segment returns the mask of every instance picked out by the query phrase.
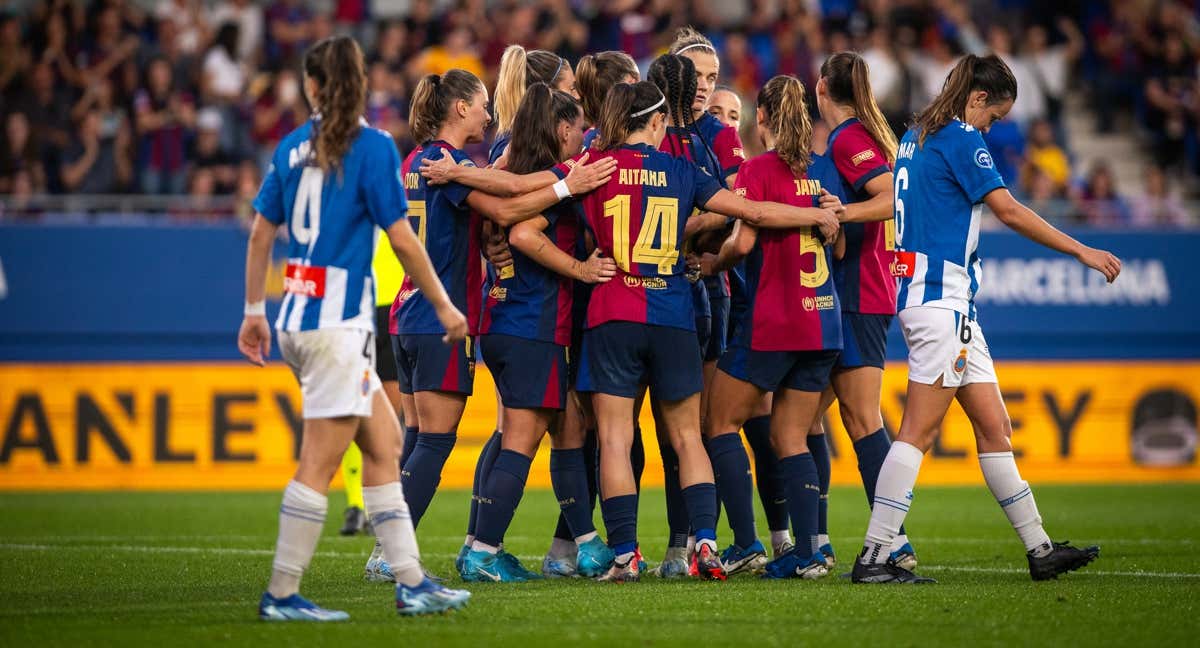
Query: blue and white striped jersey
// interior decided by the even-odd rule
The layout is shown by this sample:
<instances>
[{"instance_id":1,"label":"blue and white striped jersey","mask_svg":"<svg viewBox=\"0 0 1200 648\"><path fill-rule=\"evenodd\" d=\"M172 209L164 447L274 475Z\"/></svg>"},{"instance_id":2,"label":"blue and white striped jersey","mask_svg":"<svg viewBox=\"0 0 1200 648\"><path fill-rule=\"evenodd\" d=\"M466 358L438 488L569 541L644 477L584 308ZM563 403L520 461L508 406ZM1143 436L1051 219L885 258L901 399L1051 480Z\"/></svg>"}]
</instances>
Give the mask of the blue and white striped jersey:
<instances>
[{"instance_id":1,"label":"blue and white striped jersey","mask_svg":"<svg viewBox=\"0 0 1200 648\"><path fill-rule=\"evenodd\" d=\"M953 310L975 319L974 297L978 291L982 274L981 263L977 251L983 199L988 193L1005 186L979 130L958 120L954 120L926 138L923 146L918 146L919 130L910 128L900 143L895 168L895 191L894 208L897 249L893 272L899 279L898 310L922 305Z\"/></svg>"},{"instance_id":2,"label":"blue and white striped jersey","mask_svg":"<svg viewBox=\"0 0 1200 648\"><path fill-rule=\"evenodd\" d=\"M275 329L294 332L326 328L374 329L375 291L371 268L377 227L385 229L406 215L407 207L400 169L400 157L390 134L363 125L337 172L327 178L312 154L312 140L320 122L310 120L281 140L254 204L255 210L275 225L287 222L289 239L287 268L284 281L284 297Z\"/></svg>"}]
</instances>

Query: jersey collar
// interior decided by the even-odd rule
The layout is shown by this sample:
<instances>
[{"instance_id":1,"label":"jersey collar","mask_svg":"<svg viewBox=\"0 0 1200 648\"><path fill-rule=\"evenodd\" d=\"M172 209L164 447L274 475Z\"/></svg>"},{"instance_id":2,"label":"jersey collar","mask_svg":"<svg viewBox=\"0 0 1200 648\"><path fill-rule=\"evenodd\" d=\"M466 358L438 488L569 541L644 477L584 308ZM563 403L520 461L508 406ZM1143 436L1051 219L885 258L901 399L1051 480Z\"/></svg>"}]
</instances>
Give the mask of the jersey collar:
<instances>
[{"instance_id":1,"label":"jersey collar","mask_svg":"<svg viewBox=\"0 0 1200 648\"><path fill-rule=\"evenodd\" d=\"M855 117L851 117L841 123L831 131L827 139L827 147L831 147L835 139L840 133L844 129L852 124L859 123L859 120Z\"/></svg>"}]
</instances>

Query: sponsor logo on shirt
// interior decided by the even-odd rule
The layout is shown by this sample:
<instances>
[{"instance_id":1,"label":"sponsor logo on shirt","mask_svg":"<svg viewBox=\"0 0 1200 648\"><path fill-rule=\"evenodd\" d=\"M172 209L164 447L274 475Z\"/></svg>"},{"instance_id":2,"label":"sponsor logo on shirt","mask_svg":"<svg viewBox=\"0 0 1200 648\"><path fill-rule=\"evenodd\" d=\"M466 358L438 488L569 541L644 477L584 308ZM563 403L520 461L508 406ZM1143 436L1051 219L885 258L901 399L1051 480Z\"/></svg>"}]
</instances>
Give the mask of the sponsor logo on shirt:
<instances>
[{"instance_id":1,"label":"sponsor logo on shirt","mask_svg":"<svg viewBox=\"0 0 1200 648\"><path fill-rule=\"evenodd\" d=\"M741 159L745 159L744 149L742 148L736 147L732 149L732 155Z\"/></svg>"},{"instance_id":2,"label":"sponsor logo on shirt","mask_svg":"<svg viewBox=\"0 0 1200 648\"><path fill-rule=\"evenodd\" d=\"M874 150L869 149L858 153L852 156L851 160L854 165L858 166L863 163L874 158L875 154Z\"/></svg>"},{"instance_id":3,"label":"sponsor logo on shirt","mask_svg":"<svg viewBox=\"0 0 1200 648\"><path fill-rule=\"evenodd\" d=\"M668 286L666 280L660 277L641 277L626 275L624 278L624 284L628 287L634 288L639 287L650 290L665 290Z\"/></svg>"},{"instance_id":4,"label":"sponsor logo on shirt","mask_svg":"<svg viewBox=\"0 0 1200 648\"><path fill-rule=\"evenodd\" d=\"M815 296L817 297L809 296L802 298L802 307L807 311L822 310L826 310L834 308L834 297L830 295Z\"/></svg>"},{"instance_id":5,"label":"sponsor logo on shirt","mask_svg":"<svg viewBox=\"0 0 1200 648\"><path fill-rule=\"evenodd\" d=\"M288 264L284 278L284 292L303 295L313 298L322 298L325 290L325 268L318 266L307 266L296 264Z\"/></svg>"},{"instance_id":6,"label":"sponsor logo on shirt","mask_svg":"<svg viewBox=\"0 0 1200 648\"><path fill-rule=\"evenodd\" d=\"M892 276L912 278L915 272L916 258L914 252L906 251L896 251L894 258L890 266Z\"/></svg>"},{"instance_id":7,"label":"sponsor logo on shirt","mask_svg":"<svg viewBox=\"0 0 1200 648\"><path fill-rule=\"evenodd\" d=\"M515 277L515 265L509 265L500 268L497 273L499 279L509 279Z\"/></svg>"},{"instance_id":8,"label":"sponsor logo on shirt","mask_svg":"<svg viewBox=\"0 0 1200 648\"><path fill-rule=\"evenodd\" d=\"M747 194L747 190L744 186L739 188L735 189L735 194L739 196L745 197Z\"/></svg>"},{"instance_id":9,"label":"sponsor logo on shirt","mask_svg":"<svg viewBox=\"0 0 1200 648\"><path fill-rule=\"evenodd\" d=\"M960 374L964 372L967 364L967 349L963 348L960 352L954 363L953 368L955 372Z\"/></svg>"},{"instance_id":10,"label":"sponsor logo on shirt","mask_svg":"<svg viewBox=\"0 0 1200 648\"><path fill-rule=\"evenodd\" d=\"M495 285L489 292L489 297L498 301L506 301L507 297L508 289L499 285Z\"/></svg>"},{"instance_id":11,"label":"sponsor logo on shirt","mask_svg":"<svg viewBox=\"0 0 1200 648\"><path fill-rule=\"evenodd\" d=\"M420 289L414 288L409 289L400 291L397 298L399 303L403 303L418 293Z\"/></svg>"}]
</instances>

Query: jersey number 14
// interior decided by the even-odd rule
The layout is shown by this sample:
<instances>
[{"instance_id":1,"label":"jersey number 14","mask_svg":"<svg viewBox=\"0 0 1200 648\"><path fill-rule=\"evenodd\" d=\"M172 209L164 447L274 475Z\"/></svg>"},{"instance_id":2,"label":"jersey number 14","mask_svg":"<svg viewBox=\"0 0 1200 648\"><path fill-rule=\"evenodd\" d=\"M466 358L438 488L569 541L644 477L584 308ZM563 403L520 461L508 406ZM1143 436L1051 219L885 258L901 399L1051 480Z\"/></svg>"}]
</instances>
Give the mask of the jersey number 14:
<instances>
[{"instance_id":1,"label":"jersey number 14","mask_svg":"<svg viewBox=\"0 0 1200 648\"><path fill-rule=\"evenodd\" d=\"M631 250L629 244L631 209L631 196L627 194L615 196L604 203L604 218L613 218L613 259L623 271L629 272L633 263L656 264L660 275L670 275L679 257L678 241L678 198L647 197L644 217L635 242ZM658 245L653 244L657 237Z\"/></svg>"}]
</instances>

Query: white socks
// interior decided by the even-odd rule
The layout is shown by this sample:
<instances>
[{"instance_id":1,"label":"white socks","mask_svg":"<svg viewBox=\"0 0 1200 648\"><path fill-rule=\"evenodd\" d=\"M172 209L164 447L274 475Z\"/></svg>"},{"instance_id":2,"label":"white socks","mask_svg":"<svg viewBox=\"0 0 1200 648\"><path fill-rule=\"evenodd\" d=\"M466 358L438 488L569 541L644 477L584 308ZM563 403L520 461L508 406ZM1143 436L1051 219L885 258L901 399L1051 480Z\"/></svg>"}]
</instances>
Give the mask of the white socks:
<instances>
[{"instance_id":1,"label":"white socks","mask_svg":"<svg viewBox=\"0 0 1200 648\"><path fill-rule=\"evenodd\" d=\"M988 487L1004 511L1028 552L1040 557L1052 550L1052 544L1042 525L1042 521L1029 485L1021 479L1012 452L1000 452L998 453L980 453L979 460L981 468Z\"/></svg>"},{"instance_id":2,"label":"white socks","mask_svg":"<svg viewBox=\"0 0 1200 648\"><path fill-rule=\"evenodd\" d=\"M864 543L864 551L859 560L864 563L882 563L887 561L894 540L907 514L912 498L912 489L915 484L924 453L913 445L899 441L893 443L879 473L872 512Z\"/></svg>"},{"instance_id":3,"label":"white socks","mask_svg":"<svg viewBox=\"0 0 1200 648\"><path fill-rule=\"evenodd\" d=\"M420 562L420 555L410 514L399 480L382 485L363 488L363 497L377 539L383 548L383 554L395 577L397 583L412 587L420 584L425 578Z\"/></svg>"},{"instance_id":4,"label":"white socks","mask_svg":"<svg viewBox=\"0 0 1200 648\"><path fill-rule=\"evenodd\" d=\"M577 555L577 545L574 541L558 538L553 538L548 554L553 559L573 558Z\"/></svg>"},{"instance_id":5,"label":"white socks","mask_svg":"<svg viewBox=\"0 0 1200 648\"><path fill-rule=\"evenodd\" d=\"M293 479L285 489L280 509L279 528L271 578L267 591L276 598L285 598L298 592L301 577L309 564L319 539L327 511L327 497Z\"/></svg>"},{"instance_id":6,"label":"white socks","mask_svg":"<svg viewBox=\"0 0 1200 648\"><path fill-rule=\"evenodd\" d=\"M577 537L574 540L576 547L586 543L593 539L598 537L598 534L595 530Z\"/></svg>"},{"instance_id":7,"label":"white socks","mask_svg":"<svg viewBox=\"0 0 1200 648\"><path fill-rule=\"evenodd\" d=\"M773 555L777 556L781 554L781 549L787 544L793 544L789 530L774 530L770 532L770 540L773 551Z\"/></svg>"}]
</instances>

